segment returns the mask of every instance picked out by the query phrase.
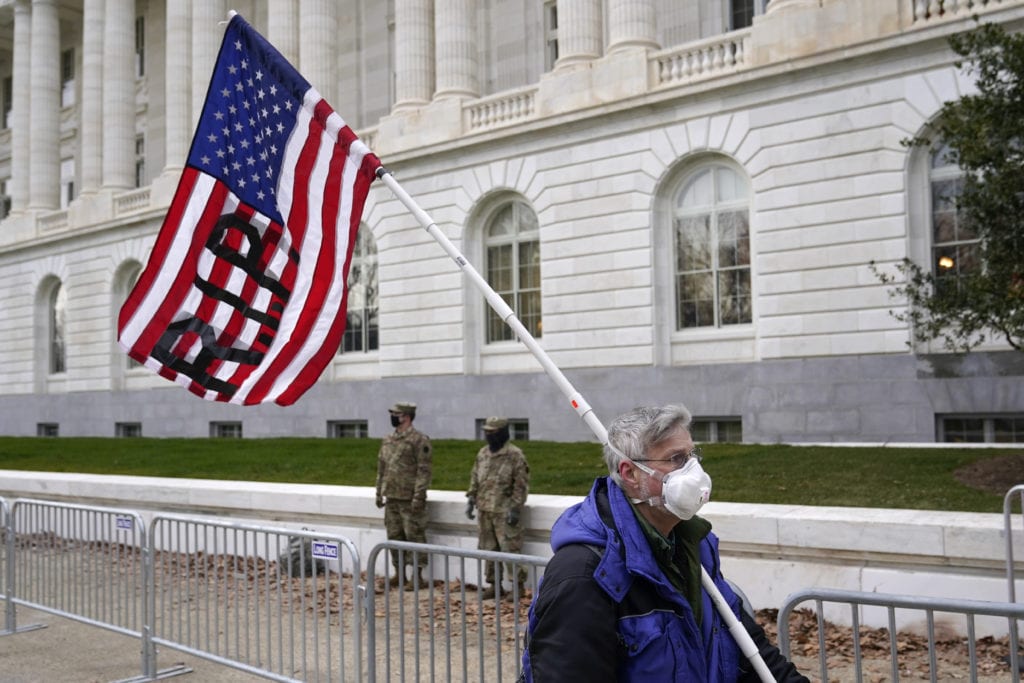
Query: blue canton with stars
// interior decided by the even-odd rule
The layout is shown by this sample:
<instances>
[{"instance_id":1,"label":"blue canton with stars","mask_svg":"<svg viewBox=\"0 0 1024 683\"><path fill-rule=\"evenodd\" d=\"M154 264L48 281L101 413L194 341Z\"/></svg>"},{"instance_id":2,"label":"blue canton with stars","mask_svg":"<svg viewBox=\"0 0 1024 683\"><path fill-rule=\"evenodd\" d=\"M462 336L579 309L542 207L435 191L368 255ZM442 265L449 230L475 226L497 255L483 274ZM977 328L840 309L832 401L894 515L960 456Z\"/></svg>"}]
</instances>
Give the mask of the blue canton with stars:
<instances>
[{"instance_id":1,"label":"blue canton with stars","mask_svg":"<svg viewBox=\"0 0 1024 683\"><path fill-rule=\"evenodd\" d=\"M303 94L311 86L286 60L238 15L230 21L215 67L207 97L188 158L188 164L224 182L241 200L280 224L284 222L278 210L275 193L282 165L285 144L295 125Z\"/></svg>"}]
</instances>

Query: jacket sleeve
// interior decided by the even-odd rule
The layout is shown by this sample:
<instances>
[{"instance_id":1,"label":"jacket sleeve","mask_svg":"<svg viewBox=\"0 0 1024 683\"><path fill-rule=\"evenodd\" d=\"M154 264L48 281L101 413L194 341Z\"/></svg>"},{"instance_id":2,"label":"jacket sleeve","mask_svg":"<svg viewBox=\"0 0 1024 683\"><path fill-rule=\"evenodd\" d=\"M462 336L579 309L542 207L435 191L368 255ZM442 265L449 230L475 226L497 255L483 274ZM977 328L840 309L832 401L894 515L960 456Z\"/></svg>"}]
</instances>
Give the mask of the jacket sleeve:
<instances>
[{"instance_id":1,"label":"jacket sleeve","mask_svg":"<svg viewBox=\"0 0 1024 683\"><path fill-rule=\"evenodd\" d=\"M797 671L793 663L784 658L778 648L771 644L761 626L744 610L740 610L742 623L756 645L761 656L777 683L808 683L808 679ZM751 662L745 658L741 661L739 682L744 683L759 683L760 679Z\"/></svg>"},{"instance_id":2,"label":"jacket sleeve","mask_svg":"<svg viewBox=\"0 0 1024 683\"><path fill-rule=\"evenodd\" d=\"M534 624L527 644L533 681L540 683L559 682L570 680L594 682L616 681L620 647L616 627L616 605L593 579L593 573L599 559L596 553L581 545L571 545L558 550L547 566L534 609Z\"/></svg>"},{"instance_id":3,"label":"jacket sleeve","mask_svg":"<svg viewBox=\"0 0 1024 683\"><path fill-rule=\"evenodd\" d=\"M378 454L377 472L376 479L376 494L378 497L382 495L383 489L383 484L385 471L384 450L382 446Z\"/></svg>"},{"instance_id":4,"label":"jacket sleeve","mask_svg":"<svg viewBox=\"0 0 1024 683\"><path fill-rule=\"evenodd\" d=\"M421 439L417 440L415 446L416 450L415 459L417 469L416 473L412 500L417 501L425 501L432 477L432 445L429 437L421 434Z\"/></svg>"},{"instance_id":5,"label":"jacket sleeve","mask_svg":"<svg viewBox=\"0 0 1024 683\"><path fill-rule=\"evenodd\" d=\"M511 507L516 508L521 508L525 503L528 496L529 480L529 468L524 455L519 451L513 475L513 489L511 499Z\"/></svg>"}]
</instances>

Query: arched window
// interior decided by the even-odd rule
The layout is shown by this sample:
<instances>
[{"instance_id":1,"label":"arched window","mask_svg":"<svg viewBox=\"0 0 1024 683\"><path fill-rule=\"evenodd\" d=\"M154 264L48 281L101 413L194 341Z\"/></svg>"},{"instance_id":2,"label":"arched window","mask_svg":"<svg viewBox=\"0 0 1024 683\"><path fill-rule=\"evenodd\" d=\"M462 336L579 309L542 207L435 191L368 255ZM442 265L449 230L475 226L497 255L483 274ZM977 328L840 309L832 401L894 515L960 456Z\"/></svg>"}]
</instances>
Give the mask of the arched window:
<instances>
[{"instance_id":1,"label":"arched window","mask_svg":"<svg viewBox=\"0 0 1024 683\"><path fill-rule=\"evenodd\" d=\"M540 245L538 220L534 211L522 200L514 200L500 206L487 221L485 231L485 256L487 281L514 311L522 324L536 339L542 336ZM486 343L514 340L515 336L511 328L486 304Z\"/></svg>"},{"instance_id":2,"label":"arched window","mask_svg":"<svg viewBox=\"0 0 1024 683\"><path fill-rule=\"evenodd\" d=\"M66 371L66 314L67 304L66 289L61 283L57 283L53 288L50 294L48 312L49 360L48 369L51 374L62 373Z\"/></svg>"},{"instance_id":3,"label":"arched window","mask_svg":"<svg viewBox=\"0 0 1024 683\"><path fill-rule=\"evenodd\" d=\"M746 180L736 171L724 164L714 163L700 166L685 177L675 198L673 210L673 225L675 264L676 330L700 327L720 327L752 322L752 306L749 221L749 189Z\"/></svg>"},{"instance_id":4,"label":"arched window","mask_svg":"<svg viewBox=\"0 0 1024 683\"><path fill-rule=\"evenodd\" d=\"M939 295L945 290L952 294L960 288L961 276L978 268L979 239L965 218L957 209L957 199L963 189L963 174L959 166L951 162L947 145L940 143L932 148L929 159L929 170L931 233L931 265Z\"/></svg>"},{"instance_id":5,"label":"arched window","mask_svg":"<svg viewBox=\"0 0 1024 683\"><path fill-rule=\"evenodd\" d=\"M125 269L120 288L119 296L117 304L117 310L120 311L120 306L125 301L137 282L142 272L142 266L137 263L130 263ZM142 367L141 363L124 353L118 348L118 352L124 359L125 368L130 369ZM117 317L115 312L114 320L116 323Z\"/></svg>"},{"instance_id":6,"label":"arched window","mask_svg":"<svg viewBox=\"0 0 1024 683\"><path fill-rule=\"evenodd\" d=\"M377 250L373 234L367 226L360 225L350 267L348 279L349 290L347 308L346 327L339 352L344 353L374 351L378 349L378 273Z\"/></svg>"}]
</instances>

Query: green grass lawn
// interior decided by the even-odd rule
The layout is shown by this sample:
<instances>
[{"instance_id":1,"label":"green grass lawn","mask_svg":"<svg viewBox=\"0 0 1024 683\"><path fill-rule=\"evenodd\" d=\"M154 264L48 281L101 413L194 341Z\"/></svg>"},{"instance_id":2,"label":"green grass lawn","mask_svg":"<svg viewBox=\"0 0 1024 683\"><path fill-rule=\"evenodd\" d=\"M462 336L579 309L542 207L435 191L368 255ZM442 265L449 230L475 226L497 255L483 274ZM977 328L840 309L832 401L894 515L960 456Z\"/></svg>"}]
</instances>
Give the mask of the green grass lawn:
<instances>
[{"instance_id":1,"label":"green grass lawn","mask_svg":"<svg viewBox=\"0 0 1024 683\"><path fill-rule=\"evenodd\" d=\"M737 444L707 444L704 465L714 482L712 500L737 502L1002 512L1002 494L983 493L960 484L952 475L956 469L975 460L1013 454L1015 450L973 450L950 448L854 448ZM0 437L0 469L87 473L370 486L374 485L379 440L303 438L259 439L194 439L36 438ZM605 473L599 446L593 443L566 443L531 441L519 443L530 462L532 493L584 495L595 477ZM433 489L465 491L473 459L482 443L468 440L435 439Z\"/></svg>"}]
</instances>

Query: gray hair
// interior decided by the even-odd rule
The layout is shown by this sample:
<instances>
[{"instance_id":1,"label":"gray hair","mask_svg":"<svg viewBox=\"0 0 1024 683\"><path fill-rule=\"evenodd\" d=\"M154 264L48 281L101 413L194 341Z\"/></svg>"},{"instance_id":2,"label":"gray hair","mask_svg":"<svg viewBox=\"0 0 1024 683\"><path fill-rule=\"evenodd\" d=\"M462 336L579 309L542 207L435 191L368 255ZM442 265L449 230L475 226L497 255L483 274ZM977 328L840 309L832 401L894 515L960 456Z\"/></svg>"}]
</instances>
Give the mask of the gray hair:
<instances>
[{"instance_id":1,"label":"gray hair","mask_svg":"<svg viewBox=\"0 0 1024 683\"><path fill-rule=\"evenodd\" d=\"M622 482L619 473L619 464L627 459L643 458L650 447L657 444L681 430L687 430L691 422L691 414L685 406L679 404L660 407L639 407L616 418L608 428L608 442L602 450L611 479L621 486Z\"/></svg>"}]
</instances>

